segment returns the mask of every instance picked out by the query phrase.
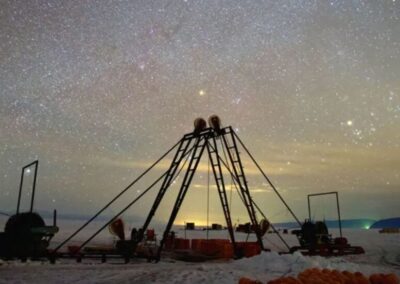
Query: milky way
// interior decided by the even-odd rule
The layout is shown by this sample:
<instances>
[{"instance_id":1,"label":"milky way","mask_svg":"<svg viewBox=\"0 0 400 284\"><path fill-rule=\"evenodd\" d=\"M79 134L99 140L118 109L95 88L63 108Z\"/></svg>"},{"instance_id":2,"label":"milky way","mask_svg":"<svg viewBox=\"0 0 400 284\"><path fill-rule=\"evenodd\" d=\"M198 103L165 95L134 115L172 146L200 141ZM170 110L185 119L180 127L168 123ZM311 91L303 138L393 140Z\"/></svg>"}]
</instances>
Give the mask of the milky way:
<instances>
[{"instance_id":1,"label":"milky way","mask_svg":"<svg viewBox=\"0 0 400 284\"><path fill-rule=\"evenodd\" d=\"M193 120L199 116L206 117L215 113L221 117L224 125L232 125L287 201L302 219L306 216L306 194L339 190L344 218L381 218L399 216L400 184L400 95L400 2L391 1L186 1L2 1L0 13L0 212L15 211L20 167L36 159L40 160L36 209L57 209L63 213L92 214L128 184L179 139L185 133L192 131ZM254 198L273 221L290 220L289 216L255 168L246 160L249 182ZM207 162L205 158L177 222L205 219L207 198ZM144 182L136 187L120 202L106 212L115 212L135 196L168 166L168 160ZM215 191L211 185L211 220L221 222L222 214ZM128 214L145 216L154 197L153 192ZM330 199L325 199L315 205L325 217L334 217ZM233 219L246 219L244 210L239 208L237 197L233 196ZM157 218L164 221L170 210L168 203L174 197L172 189ZM29 191L27 182L25 200Z\"/></svg>"}]
</instances>

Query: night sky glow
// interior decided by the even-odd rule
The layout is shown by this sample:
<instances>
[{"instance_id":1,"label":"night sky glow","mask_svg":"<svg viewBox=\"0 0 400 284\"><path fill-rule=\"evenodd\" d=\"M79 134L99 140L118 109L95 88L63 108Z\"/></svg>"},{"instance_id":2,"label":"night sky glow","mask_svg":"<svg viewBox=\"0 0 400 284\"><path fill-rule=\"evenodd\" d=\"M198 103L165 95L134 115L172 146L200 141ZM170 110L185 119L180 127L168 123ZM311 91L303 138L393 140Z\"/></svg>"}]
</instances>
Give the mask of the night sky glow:
<instances>
[{"instance_id":1,"label":"night sky glow","mask_svg":"<svg viewBox=\"0 0 400 284\"><path fill-rule=\"evenodd\" d=\"M61 213L92 214L120 191L192 128L193 120L199 116L206 118L213 113L220 115L224 125L232 125L287 201L302 220L306 215L306 194L315 192L340 191L343 218L382 218L400 216L400 32L400 1L255 1L251 0L223 1L1 1L0 13L0 212L15 211L20 171L21 167L38 158L40 162L36 208L50 210L57 208ZM177 221L204 222L206 216L207 192L207 159L203 160ZM273 221L293 220L247 158L245 162L250 186L254 198ZM151 177L130 191L126 197L105 213L114 213L139 193L168 167L168 161L162 164ZM210 221L224 222L214 186L210 187ZM127 214L145 217L154 198L155 190ZM168 217L177 188L172 187L156 218L162 221ZM237 197L232 193L233 220L245 221L245 210L239 206ZM327 218L332 217L331 199L327 199L315 207ZM27 172L27 185L33 174Z\"/></svg>"}]
</instances>

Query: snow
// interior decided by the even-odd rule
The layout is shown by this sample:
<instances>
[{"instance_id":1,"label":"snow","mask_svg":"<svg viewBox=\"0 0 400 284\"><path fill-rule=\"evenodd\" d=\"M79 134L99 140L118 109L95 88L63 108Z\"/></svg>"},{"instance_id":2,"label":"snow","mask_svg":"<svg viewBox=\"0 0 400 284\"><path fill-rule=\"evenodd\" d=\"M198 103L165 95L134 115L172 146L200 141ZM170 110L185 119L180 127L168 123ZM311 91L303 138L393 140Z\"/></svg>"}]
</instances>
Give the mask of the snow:
<instances>
[{"instance_id":1,"label":"snow","mask_svg":"<svg viewBox=\"0 0 400 284\"><path fill-rule=\"evenodd\" d=\"M299 272L312 267L345 270L352 272L360 271L366 275L377 273L394 273L400 276L400 234L379 234L378 230L365 230L347 229L342 232L352 245L359 245L365 248L367 254L342 257L323 258L318 256L310 257L304 256L299 253L278 255L275 251L237 260L204 262L200 263L188 263L163 257L159 263L149 263L142 259L136 259L125 265L119 260L112 260L103 264L98 260L85 259L80 265L71 259L58 260L55 265L45 262L29 261L25 264L18 261L0 261L0 283L141 283L237 283L241 276L259 280L265 283L269 280L284 276L296 276ZM273 250L285 248L279 241L275 234L268 234L264 236L265 245ZM183 231L176 227L177 237L200 238L206 238L206 233L202 231ZM111 243L113 238L106 231L99 238L95 239L95 243ZM227 238L227 232L223 230L210 232L209 238ZM72 230L65 229L53 240L56 244L65 239ZM289 234L282 236L292 245L298 244L295 237ZM83 235L73 242L77 243L85 239L90 232L84 231ZM237 240L245 240L248 235L240 233L236 233ZM338 236L338 231L331 230L332 235ZM255 236L250 236L249 241L253 241ZM74 229L80 225L75 224Z\"/></svg>"}]
</instances>

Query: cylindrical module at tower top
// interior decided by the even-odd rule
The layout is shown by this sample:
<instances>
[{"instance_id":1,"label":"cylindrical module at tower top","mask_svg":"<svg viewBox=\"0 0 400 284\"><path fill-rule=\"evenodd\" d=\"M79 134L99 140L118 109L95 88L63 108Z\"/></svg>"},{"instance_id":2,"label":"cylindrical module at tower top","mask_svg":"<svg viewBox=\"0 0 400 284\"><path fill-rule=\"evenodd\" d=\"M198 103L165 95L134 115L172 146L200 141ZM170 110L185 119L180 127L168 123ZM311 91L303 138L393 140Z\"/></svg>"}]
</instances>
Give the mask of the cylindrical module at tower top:
<instances>
[{"instance_id":1,"label":"cylindrical module at tower top","mask_svg":"<svg viewBox=\"0 0 400 284\"><path fill-rule=\"evenodd\" d=\"M203 118L199 117L200 118L196 118L194 122L194 132L195 134L199 134L200 132L206 128L207 124L206 122Z\"/></svg>"},{"instance_id":2,"label":"cylindrical module at tower top","mask_svg":"<svg viewBox=\"0 0 400 284\"><path fill-rule=\"evenodd\" d=\"M220 120L219 116L215 115L211 115L208 120L208 123L211 128L213 128L218 134L221 130L221 118Z\"/></svg>"}]
</instances>

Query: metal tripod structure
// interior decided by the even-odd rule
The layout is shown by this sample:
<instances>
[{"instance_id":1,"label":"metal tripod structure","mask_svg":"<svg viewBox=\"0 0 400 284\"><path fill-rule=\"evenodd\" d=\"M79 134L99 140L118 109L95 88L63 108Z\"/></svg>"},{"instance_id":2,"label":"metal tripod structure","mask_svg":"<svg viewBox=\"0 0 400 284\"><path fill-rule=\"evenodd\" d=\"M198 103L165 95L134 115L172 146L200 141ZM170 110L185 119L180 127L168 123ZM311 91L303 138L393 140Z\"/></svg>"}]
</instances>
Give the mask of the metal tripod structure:
<instances>
[{"instance_id":1,"label":"metal tripod structure","mask_svg":"<svg viewBox=\"0 0 400 284\"><path fill-rule=\"evenodd\" d=\"M256 214L256 208L265 217L260 208L256 205L251 196L242 162L238 148L239 143L250 157L294 218L300 224L297 218L266 175L261 169L255 160L230 125L220 129L206 128L201 131L194 132L187 134L148 169L122 191L100 210L88 221L63 242L54 249L54 254L70 240L90 223L148 172L177 147L176 151L168 170L137 197L118 213L87 240L80 245L81 249L111 223L119 217L160 181L163 181L154 202L137 238L137 243L142 241L145 233L168 189L173 183L188 162L181 185L168 222L165 229L154 260L158 261L171 229L189 188L200 161L206 149L214 177L230 238L236 256L240 256L236 245L228 200L226 192L222 165L227 169L235 182L240 198L244 204L248 213L252 227L256 235L258 245L263 251L264 247L262 236L262 232ZM226 163L221 157L219 153L219 148L223 149L224 153L228 153ZM281 238L284 244L289 248L285 241ZM280 234L272 227L278 235ZM216 143L219 139L220 143Z\"/></svg>"},{"instance_id":2,"label":"metal tripod structure","mask_svg":"<svg viewBox=\"0 0 400 284\"><path fill-rule=\"evenodd\" d=\"M223 145L228 153L229 161L238 184L243 201L250 218L251 224L255 231L258 243L261 249L264 249L261 232L253 202L251 197L237 145L232 127L226 127L217 132L216 130L209 128L195 136L190 136L186 139L182 140L173 160L159 192L147 218L142 228L142 233L139 237L139 243L143 238L143 234L151 221L168 187L171 183L173 175L183 158L182 154L191 142L191 140L195 140L188 167L185 174L176 200L166 227L155 258L159 260L164 245L169 235L170 231L188 190L203 153L207 148L207 151L222 207L229 234L235 254L237 251L230 211L226 192L224 179L220 160L221 160L218 150L217 139L222 139Z\"/></svg>"}]
</instances>

